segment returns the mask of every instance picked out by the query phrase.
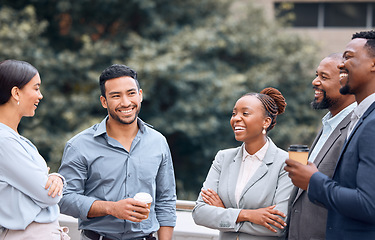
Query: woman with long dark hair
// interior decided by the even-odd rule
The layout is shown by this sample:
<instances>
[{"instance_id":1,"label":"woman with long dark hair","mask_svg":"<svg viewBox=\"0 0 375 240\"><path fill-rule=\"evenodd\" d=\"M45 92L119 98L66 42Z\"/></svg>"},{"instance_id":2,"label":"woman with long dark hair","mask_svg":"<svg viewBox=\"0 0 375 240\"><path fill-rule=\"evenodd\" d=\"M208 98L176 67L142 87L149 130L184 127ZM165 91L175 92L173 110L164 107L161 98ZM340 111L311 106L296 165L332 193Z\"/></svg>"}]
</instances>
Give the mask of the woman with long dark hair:
<instances>
[{"instance_id":1,"label":"woman with long dark hair","mask_svg":"<svg viewBox=\"0 0 375 240\"><path fill-rule=\"evenodd\" d=\"M36 148L30 141L18 133L18 126L22 117L33 117L40 101L43 97L40 91L41 80L37 69L27 62L15 60L0 61L0 200L0 240L7 240L36 239L51 240L70 239L59 225L58 221L59 211L58 203L62 196L63 182L63 177L56 173L49 174L49 169L45 161Z\"/></svg>"}]
</instances>

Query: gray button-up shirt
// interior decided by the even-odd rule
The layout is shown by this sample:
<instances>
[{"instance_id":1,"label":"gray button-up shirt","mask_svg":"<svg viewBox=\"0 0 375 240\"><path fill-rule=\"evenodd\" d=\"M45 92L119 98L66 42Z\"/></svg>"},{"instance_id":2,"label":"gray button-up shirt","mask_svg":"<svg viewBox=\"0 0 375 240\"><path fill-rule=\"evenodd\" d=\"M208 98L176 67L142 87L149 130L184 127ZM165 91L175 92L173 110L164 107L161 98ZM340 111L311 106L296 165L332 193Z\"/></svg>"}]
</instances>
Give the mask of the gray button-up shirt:
<instances>
[{"instance_id":1,"label":"gray button-up shirt","mask_svg":"<svg viewBox=\"0 0 375 240\"><path fill-rule=\"evenodd\" d=\"M160 226L175 226L176 218L175 208L176 200L174 172L170 151L165 137L138 119L139 130L133 141L129 152L116 140L107 135L106 126L107 117L103 121L80 133L67 142L59 172L65 177L67 184L63 198L60 203L61 212L79 219L79 229L92 230L112 239L129 239L147 235L158 230ZM127 198L132 198L137 192L149 192L154 199L151 208L149 218L139 223L118 219L110 215L88 219L87 215L91 206L95 200L116 201Z\"/></svg>"}]
</instances>

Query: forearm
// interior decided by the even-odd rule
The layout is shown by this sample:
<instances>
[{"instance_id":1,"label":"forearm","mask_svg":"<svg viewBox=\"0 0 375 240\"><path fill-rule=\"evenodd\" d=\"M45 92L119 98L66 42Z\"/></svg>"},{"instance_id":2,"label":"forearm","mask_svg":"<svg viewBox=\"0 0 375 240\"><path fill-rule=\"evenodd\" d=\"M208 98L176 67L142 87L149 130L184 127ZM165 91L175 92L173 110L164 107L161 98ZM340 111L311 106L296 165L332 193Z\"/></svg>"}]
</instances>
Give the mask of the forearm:
<instances>
[{"instance_id":1,"label":"forearm","mask_svg":"<svg viewBox=\"0 0 375 240\"><path fill-rule=\"evenodd\" d=\"M229 231L237 231L239 226L236 222L238 215L241 210L239 209L229 208L225 209L220 207L211 206L207 204L198 201L197 205L193 210L192 216L196 224L226 232Z\"/></svg>"},{"instance_id":2,"label":"forearm","mask_svg":"<svg viewBox=\"0 0 375 240\"><path fill-rule=\"evenodd\" d=\"M173 232L174 228L172 227L166 226L162 226L158 231L158 239L161 240L172 240Z\"/></svg>"},{"instance_id":3,"label":"forearm","mask_svg":"<svg viewBox=\"0 0 375 240\"><path fill-rule=\"evenodd\" d=\"M88 218L99 217L105 216L108 215L112 215L112 209L114 209L114 204L116 203L109 201L100 201L96 200L98 201L94 201L87 215Z\"/></svg>"},{"instance_id":4,"label":"forearm","mask_svg":"<svg viewBox=\"0 0 375 240\"><path fill-rule=\"evenodd\" d=\"M236 222L237 223L243 222L246 221L250 221L250 213L248 213L252 210L246 210L242 209L238 215Z\"/></svg>"},{"instance_id":5,"label":"forearm","mask_svg":"<svg viewBox=\"0 0 375 240\"><path fill-rule=\"evenodd\" d=\"M241 227L239 231L244 232L255 235L271 236L275 235L280 234L286 223L282 220L285 218L285 214L275 209L275 205L269 207L256 209L242 209L237 219L237 223L242 222Z\"/></svg>"}]
</instances>

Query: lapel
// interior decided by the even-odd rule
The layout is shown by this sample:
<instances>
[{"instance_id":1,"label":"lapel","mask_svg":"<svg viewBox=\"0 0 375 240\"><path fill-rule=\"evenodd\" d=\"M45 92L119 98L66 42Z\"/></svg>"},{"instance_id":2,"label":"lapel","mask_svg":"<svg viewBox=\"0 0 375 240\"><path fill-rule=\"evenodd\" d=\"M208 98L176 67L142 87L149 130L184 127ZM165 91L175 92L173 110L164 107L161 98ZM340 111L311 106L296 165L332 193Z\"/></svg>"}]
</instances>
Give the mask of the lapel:
<instances>
[{"instance_id":1,"label":"lapel","mask_svg":"<svg viewBox=\"0 0 375 240\"><path fill-rule=\"evenodd\" d=\"M314 164L318 167L329 151L334 145L337 140L343 133L343 132L348 126L349 125L352 113L352 110L337 126L328 138L314 160Z\"/></svg>"},{"instance_id":2,"label":"lapel","mask_svg":"<svg viewBox=\"0 0 375 240\"><path fill-rule=\"evenodd\" d=\"M245 193L257 182L268 172L268 165L272 164L274 160L277 150L277 149L276 145L272 142L270 138L268 138L269 142L269 146L265 156L261 164L254 174L249 180L247 184L245 186L241 194L240 199L240 203Z\"/></svg>"},{"instance_id":3,"label":"lapel","mask_svg":"<svg viewBox=\"0 0 375 240\"><path fill-rule=\"evenodd\" d=\"M338 161L336 165L335 171L332 178L333 178L336 173L336 171L341 161L343 153L344 153L353 136L356 132L359 127L360 127L367 117L375 108L375 102L373 102L370 106L365 112L353 129L348 138L345 142L340 154Z\"/></svg>"},{"instance_id":4,"label":"lapel","mask_svg":"<svg viewBox=\"0 0 375 240\"><path fill-rule=\"evenodd\" d=\"M352 113L352 110L337 126L328 138L314 160L314 164L318 167L329 151L334 145L338 138L342 135L344 130L348 127ZM303 190L299 188L296 196L293 202L293 204L294 204L304 191L305 190ZM315 146L319 138L315 138L314 142L310 151L311 154L311 152ZM322 129L321 129L319 134L317 135L320 137L322 133Z\"/></svg>"},{"instance_id":5,"label":"lapel","mask_svg":"<svg viewBox=\"0 0 375 240\"><path fill-rule=\"evenodd\" d=\"M228 175L229 181L227 181L228 185L227 187L228 191L228 199L230 200L231 206L236 207L237 205L235 197L235 193L238 175L239 175L239 172L241 165L243 153L242 147L238 148L238 150L234 158L229 165L229 170Z\"/></svg>"},{"instance_id":6,"label":"lapel","mask_svg":"<svg viewBox=\"0 0 375 240\"><path fill-rule=\"evenodd\" d=\"M310 148L310 150L308 155L310 156L310 155L312 151L315 147L319 139L322 134L323 130L323 128L321 128L318 134L315 138Z\"/></svg>"}]
</instances>

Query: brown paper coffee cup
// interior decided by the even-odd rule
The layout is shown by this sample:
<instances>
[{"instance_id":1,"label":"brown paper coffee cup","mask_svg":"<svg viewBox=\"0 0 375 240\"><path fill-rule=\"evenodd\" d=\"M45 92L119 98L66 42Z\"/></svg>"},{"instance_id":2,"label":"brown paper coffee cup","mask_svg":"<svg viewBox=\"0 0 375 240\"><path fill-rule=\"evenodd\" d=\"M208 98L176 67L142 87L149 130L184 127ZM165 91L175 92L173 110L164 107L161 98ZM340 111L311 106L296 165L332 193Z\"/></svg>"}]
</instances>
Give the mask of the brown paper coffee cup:
<instances>
[{"instance_id":1,"label":"brown paper coffee cup","mask_svg":"<svg viewBox=\"0 0 375 240\"><path fill-rule=\"evenodd\" d=\"M308 155L309 149L307 145L290 145L289 149L288 147L289 158L293 160L297 161L305 165L307 164L308 159Z\"/></svg>"}]
</instances>

